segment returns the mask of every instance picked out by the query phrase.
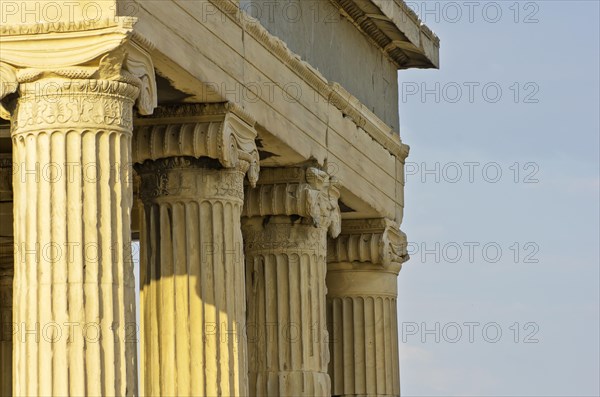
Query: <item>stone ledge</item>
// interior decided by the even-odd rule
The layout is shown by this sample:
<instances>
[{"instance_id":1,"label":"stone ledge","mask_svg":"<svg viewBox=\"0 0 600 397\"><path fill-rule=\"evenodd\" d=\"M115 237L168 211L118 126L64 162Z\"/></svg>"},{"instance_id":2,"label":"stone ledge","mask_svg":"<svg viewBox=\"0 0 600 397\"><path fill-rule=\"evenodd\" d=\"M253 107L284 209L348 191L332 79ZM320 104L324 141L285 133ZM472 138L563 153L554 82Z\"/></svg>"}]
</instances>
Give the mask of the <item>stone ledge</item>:
<instances>
[{"instance_id":1,"label":"stone ledge","mask_svg":"<svg viewBox=\"0 0 600 397\"><path fill-rule=\"evenodd\" d=\"M402 0L329 0L360 30L394 62L398 69L419 68L439 68L439 39Z\"/></svg>"},{"instance_id":2,"label":"stone ledge","mask_svg":"<svg viewBox=\"0 0 600 397\"><path fill-rule=\"evenodd\" d=\"M220 1L210 0L213 4L266 48L319 93L359 127L363 129L377 142L394 155L404 160L408 154L409 147L402 143L398 132L394 131L355 97L344 89L340 84L328 81L321 73L288 48L285 42L269 33L258 20L248 15L241 15L242 11L237 3L231 0Z\"/></svg>"}]
</instances>

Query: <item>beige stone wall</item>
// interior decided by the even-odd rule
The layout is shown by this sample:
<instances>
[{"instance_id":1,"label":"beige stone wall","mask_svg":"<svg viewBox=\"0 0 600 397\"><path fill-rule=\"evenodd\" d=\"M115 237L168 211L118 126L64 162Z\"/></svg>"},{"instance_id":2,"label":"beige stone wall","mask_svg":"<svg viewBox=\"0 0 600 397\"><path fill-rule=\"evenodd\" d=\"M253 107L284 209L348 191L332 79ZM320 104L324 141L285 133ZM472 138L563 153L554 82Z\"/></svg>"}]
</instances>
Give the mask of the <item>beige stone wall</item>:
<instances>
[{"instance_id":1,"label":"beige stone wall","mask_svg":"<svg viewBox=\"0 0 600 397\"><path fill-rule=\"evenodd\" d=\"M250 15L257 18L270 33L284 41L292 51L300 55L303 59L321 72L328 80L337 82L355 96L395 131L399 131L397 68L387 56L378 48L345 17L339 11L331 2L318 0L286 1L256 0L241 0L239 6Z\"/></svg>"},{"instance_id":2,"label":"beige stone wall","mask_svg":"<svg viewBox=\"0 0 600 397\"><path fill-rule=\"evenodd\" d=\"M265 166L293 166L313 158L321 166L329 169L341 183L341 200L355 212L351 216L362 217L383 216L400 221L403 203L401 193L396 185L398 178L397 162L403 163L409 148L403 144L395 131L340 85L327 80L313 67L287 48L285 42L269 33L259 22L241 14L233 3L226 1L191 1L169 2L168 12L163 0L151 1L135 2L139 19L135 26L136 31L153 43L152 58L158 73L167 79L172 89L182 92L188 102L229 101L237 104L255 117L260 134L261 149L266 155L260 162ZM157 23L161 26L160 31L155 28ZM194 54L192 63L189 54Z\"/></svg>"}]
</instances>

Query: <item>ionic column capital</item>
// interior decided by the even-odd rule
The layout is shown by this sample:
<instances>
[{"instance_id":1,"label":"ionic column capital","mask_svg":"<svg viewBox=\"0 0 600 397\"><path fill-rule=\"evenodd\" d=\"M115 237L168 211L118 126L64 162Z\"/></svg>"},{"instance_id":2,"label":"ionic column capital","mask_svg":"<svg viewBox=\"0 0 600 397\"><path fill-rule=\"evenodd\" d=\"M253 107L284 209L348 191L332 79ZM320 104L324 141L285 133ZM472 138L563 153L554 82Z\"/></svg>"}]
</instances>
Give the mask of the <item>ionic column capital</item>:
<instances>
[{"instance_id":1,"label":"ionic column capital","mask_svg":"<svg viewBox=\"0 0 600 397\"><path fill-rule=\"evenodd\" d=\"M231 103L191 104L163 107L158 108L152 117L137 119L133 145L133 163L142 163L148 160L154 161L174 157L210 158L218 160L224 168L240 168L248 171L248 178L252 186L256 185L260 168L258 151L255 141L257 134L255 128L255 120L241 108Z\"/></svg>"},{"instance_id":2,"label":"ionic column capital","mask_svg":"<svg viewBox=\"0 0 600 397\"><path fill-rule=\"evenodd\" d=\"M341 269L380 268L397 273L400 271L402 264L408 260L406 236L395 222L384 218L343 220L341 233L337 239L328 239L328 265L330 270Z\"/></svg>"},{"instance_id":3,"label":"ionic column capital","mask_svg":"<svg viewBox=\"0 0 600 397\"><path fill-rule=\"evenodd\" d=\"M29 25L1 26L0 31L0 45L2 62L0 62L0 101L17 92L20 83L31 83L42 79L53 78L52 85L37 86L36 93L38 97L43 98L49 94L62 95L63 83L73 85L73 80L104 80L129 84L137 88L133 98L140 113L146 115L151 114L157 105L157 90L153 63L148 52L152 46L149 42L133 33L135 19L127 16L97 21L83 21L76 23L41 23ZM0 104L0 117L8 119L11 113L10 105ZM48 51L40 51L40 48L48 48ZM28 90L33 90L33 86L29 85Z\"/></svg>"},{"instance_id":4,"label":"ionic column capital","mask_svg":"<svg viewBox=\"0 0 600 397\"><path fill-rule=\"evenodd\" d=\"M332 237L339 236L341 224L341 215L338 201L340 194L337 180L316 167L295 167L293 168L275 168L263 169L260 183L254 188L246 188L246 200L242 216L246 217L261 216L297 216L311 219L315 227L323 227L328 229Z\"/></svg>"}]
</instances>

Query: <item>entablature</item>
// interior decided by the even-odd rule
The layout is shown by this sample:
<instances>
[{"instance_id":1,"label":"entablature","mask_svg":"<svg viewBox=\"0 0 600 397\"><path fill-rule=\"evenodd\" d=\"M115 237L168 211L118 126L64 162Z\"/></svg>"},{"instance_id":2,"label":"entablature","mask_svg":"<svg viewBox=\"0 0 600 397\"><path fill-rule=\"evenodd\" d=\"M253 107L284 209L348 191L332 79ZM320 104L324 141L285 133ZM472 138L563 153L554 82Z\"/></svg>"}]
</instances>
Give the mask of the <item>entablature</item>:
<instances>
[{"instance_id":1,"label":"entablature","mask_svg":"<svg viewBox=\"0 0 600 397\"><path fill-rule=\"evenodd\" d=\"M402 0L329 0L342 10L344 15L349 19L376 45L395 63L398 69L419 68L439 68L439 50L440 42L438 37L425 25L421 21L414 11Z\"/></svg>"},{"instance_id":2,"label":"entablature","mask_svg":"<svg viewBox=\"0 0 600 397\"><path fill-rule=\"evenodd\" d=\"M105 26L91 26L88 33L82 25L48 25L17 27L3 26L3 43L7 37L20 36L15 42L26 38L32 42L47 34L72 37L83 35L85 41L107 28L119 37L118 46L126 42L128 56L123 61L123 69L141 79L152 69L156 70L158 79L146 81L147 98L157 98L158 104L204 103L229 102L253 117L258 134L257 145L260 154L260 167L289 167L308 160L313 160L340 182L340 205L344 219L386 217L401 222L403 205L403 166L409 147L403 144L397 132L339 84L329 81L313 67L287 48L285 43L272 35L256 20L243 13L236 2L232 0L187 2L148 1L124 2L115 0L117 7L136 5L136 18L119 17ZM89 66L88 61L79 59L75 66ZM137 48L140 52L139 63L132 62ZM289 86L297 89L298 96L290 95ZM173 101L173 92L180 93L180 99ZM4 132L0 144L10 137ZM256 90L261 85L270 89ZM19 68L29 67L23 63Z\"/></svg>"}]
</instances>

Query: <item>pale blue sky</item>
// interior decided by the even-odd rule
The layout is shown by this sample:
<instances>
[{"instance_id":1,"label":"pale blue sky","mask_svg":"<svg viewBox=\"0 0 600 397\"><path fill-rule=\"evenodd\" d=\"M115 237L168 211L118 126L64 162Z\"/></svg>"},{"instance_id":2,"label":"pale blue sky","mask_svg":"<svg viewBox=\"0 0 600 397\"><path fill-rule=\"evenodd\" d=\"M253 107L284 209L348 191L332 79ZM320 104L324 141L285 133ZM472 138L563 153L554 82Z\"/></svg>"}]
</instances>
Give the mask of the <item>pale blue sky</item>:
<instances>
[{"instance_id":1,"label":"pale blue sky","mask_svg":"<svg viewBox=\"0 0 600 397\"><path fill-rule=\"evenodd\" d=\"M422 15L423 1L409 3L441 38L441 69L399 72L399 83L407 97L400 98L401 134L403 141L411 146L407 179L405 216L402 228L407 233L413 255L399 276L399 324L401 335L401 380L403 396L522 396L599 396L599 387L599 227L599 73L599 2L593 1L498 2L482 11L487 2L477 2L471 23L465 2L456 2L464 13L461 18L444 2L426 2L430 13ZM440 83L440 98L437 104L434 95L409 94L424 87L432 90ZM477 162L471 184L465 162ZM477 83L471 104L466 83ZM434 170L439 161L439 182L435 182L436 172L422 173L423 167ZM472 344L465 322L475 322ZM491 104L497 86L503 90L501 99ZM524 343L527 336L534 331L538 343ZM492 24L497 6L503 11L499 21ZM462 98L455 103L457 85L462 87ZM499 342L493 343L497 328L503 332ZM515 104L515 83L519 83L520 96ZM498 182L492 184L497 169L503 170ZM538 91L527 99L539 102L526 104L524 95ZM468 243L473 243L473 258L469 258ZM515 184L515 162L521 168ZM480 89L489 82L487 98ZM503 250L495 263L497 246ZM438 242L440 258L433 256ZM457 177L457 163L464 174ZM455 322L463 335L458 339ZM422 256L423 247L433 252ZM521 11L515 24L515 9ZM440 11L436 22L435 3ZM486 323L488 334L481 334ZM515 322L521 330L516 336Z\"/></svg>"}]
</instances>

